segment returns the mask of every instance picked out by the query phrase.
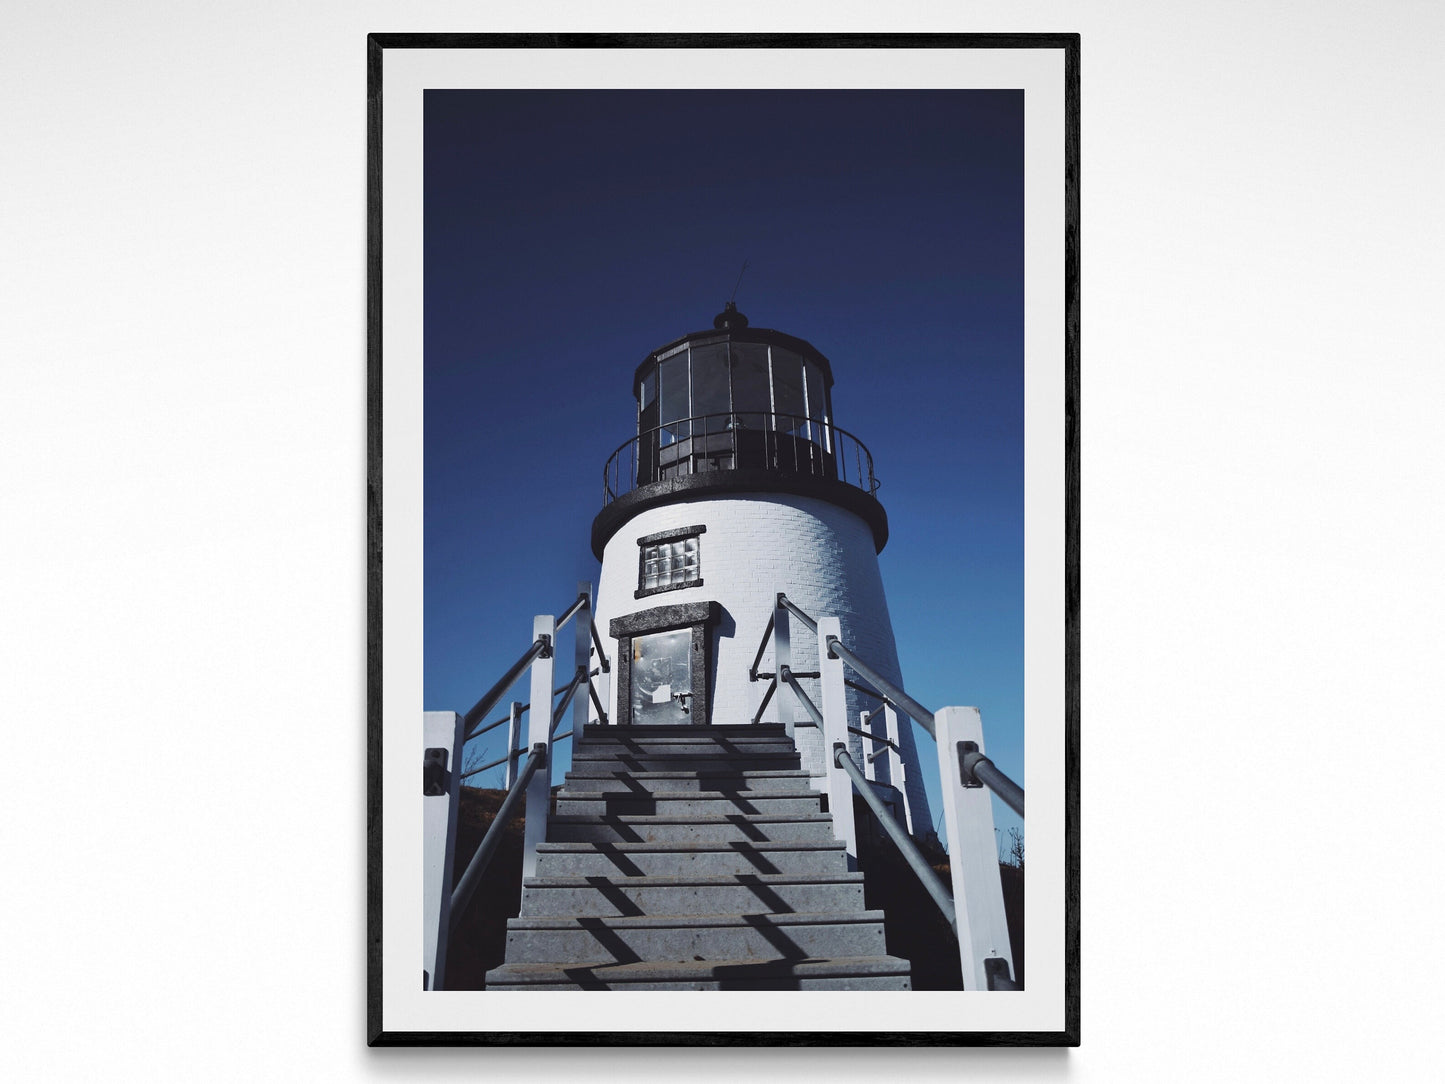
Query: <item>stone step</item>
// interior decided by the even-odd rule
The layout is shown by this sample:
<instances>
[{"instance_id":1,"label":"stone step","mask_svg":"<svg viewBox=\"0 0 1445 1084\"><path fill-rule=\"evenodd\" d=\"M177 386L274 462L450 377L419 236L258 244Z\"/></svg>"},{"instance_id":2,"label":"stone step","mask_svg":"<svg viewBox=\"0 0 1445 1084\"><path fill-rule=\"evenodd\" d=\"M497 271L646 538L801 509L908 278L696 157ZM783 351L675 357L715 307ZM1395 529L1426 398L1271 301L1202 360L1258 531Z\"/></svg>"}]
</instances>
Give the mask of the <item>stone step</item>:
<instances>
[{"instance_id":1,"label":"stone step","mask_svg":"<svg viewBox=\"0 0 1445 1084\"><path fill-rule=\"evenodd\" d=\"M660 791L645 795L564 789L557 794L556 811L559 815L591 814L596 815L658 815L670 817L684 817L735 814L791 813L796 814L818 813L822 812L819 792L801 791L794 792L764 792L745 790L712 796L682 791Z\"/></svg>"},{"instance_id":2,"label":"stone step","mask_svg":"<svg viewBox=\"0 0 1445 1084\"><path fill-rule=\"evenodd\" d=\"M760 738L788 740L787 729L780 723L745 723L731 724L614 725L601 726L589 723L584 736L588 740L616 740L637 736L670 737L707 737L711 735L731 736L740 734Z\"/></svg>"},{"instance_id":3,"label":"stone step","mask_svg":"<svg viewBox=\"0 0 1445 1084\"><path fill-rule=\"evenodd\" d=\"M746 841L716 842L548 842L539 844L536 874L539 878L560 877L686 876L691 875L720 876L750 873L771 874L838 874L847 872L847 858L843 843L831 839L817 842L758 842Z\"/></svg>"},{"instance_id":4,"label":"stone step","mask_svg":"<svg viewBox=\"0 0 1445 1084\"><path fill-rule=\"evenodd\" d=\"M572 763L573 769L593 769L635 771L705 771L725 768L738 771L801 770L801 757L794 751L771 753L718 753L703 755L688 752L680 753L656 753L642 754L592 749L574 751Z\"/></svg>"},{"instance_id":5,"label":"stone step","mask_svg":"<svg viewBox=\"0 0 1445 1084\"><path fill-rule=\"evenodd\" d=\"M623 746L636 743L689 744L710 744L722 747L735 747L739 744L767 745L775 747L785 747L792 739L780 728L727 727L698 726L673 728L665 727L611 727L603 729L587 728L581 744Z\"/></svg>"},{"instance_id":6,"label":"stone step","mask_svg":"<svg viewBox=\"0 0 1445 1084\"><path fill-rule=\"evenodd\" d=\"M821 912L849 913L864 910L863 882L861 873L821 874L749 874L726 876L684 875L664 876L598 876L534 878L524 881L520 915L526 918L544 916L683 915L734 915L758 913Z\"/></svg>"},{"instance_id":7,"label":"stone step","mask_svg":"<svg viewBox=\"0 0 1445 1084\"><path fill-rule=\"evenodd\" d=\"M559 964L508 964L487 973L487 990L599 989L668 990L910 990L908 961L889 956L824 959L737 961L697 961L681 963L643 963L582 966Z\"/></svg>"},{"instance_id":8,"label":"stone step","mask_svg":"<svg viewBox=\"0 0 1445 1084\"><path fill-rule=\"evenodd\" d=\"M618 759L630 757L679 757L690 756L714 762L753 757L770 758L797 756L797 747L791 742L756 741L719 743L711 741L696 741L685 739L662 739L629 741L612 744L591 743L580 745L574 750L574 757L586 760L606 758Z\"/></svg>"},{"instance_id":9,"label":"stone step","mask_svg":"<svg viewBox=\"0 0 1445 1084\"><path fill-rule=\"evenodd\" d=\"M882 911L864 911L846 915L808 913L685 916L515 918L507 921L506 958L508 964L563 963L569 966L650 961L731 961L886 955Z\"/></svg>"},{"instance_id":10,"label":"stone step","mask_svg":"<svg viewBox=\"0 0 1445 1084\"><path fill-rule=\"evenodd\" d=\"M759 843L791 841L825 842L835 840L832 818L825 814L816 813L802 815L780 814L751 815L735 814L684 817L635 815L554 815L548 821L548 840L556 842L712 842L743 841Z\"/></svg>"},{"instance_id":11,"label":"stone step","mask_svg":"<svg viewBox=\"0 0 1445 1084\"><path fill-rule=\"evenodd\" d=\"M643 771L631 772L624 769L609 770L588 766L579 770L575 767L565 775L563 795L572 790L583 792L634 793L646 795L669 791L689 793L755 791L800 791L809 789L809 774L801 770L736 771L722 766L698 771Z\"/></svg>"},{"instance_id":12,"label":"stone step","mask_svg":"<svg viewBox=\"0 0 1445 1084\"><path fill-rule=\"evenodd\" d=\"M608 750L620 752L653 752L662 753L696 752L706 755L744 753L748 752L767 753L788 752L796 749L792 740L783 731L763 732L753 727L699 727L689 728L636 727L632 728L606 728L607 733L598 736L591 731L576 745L579 750Z\"/></svg>"}]
</instances>

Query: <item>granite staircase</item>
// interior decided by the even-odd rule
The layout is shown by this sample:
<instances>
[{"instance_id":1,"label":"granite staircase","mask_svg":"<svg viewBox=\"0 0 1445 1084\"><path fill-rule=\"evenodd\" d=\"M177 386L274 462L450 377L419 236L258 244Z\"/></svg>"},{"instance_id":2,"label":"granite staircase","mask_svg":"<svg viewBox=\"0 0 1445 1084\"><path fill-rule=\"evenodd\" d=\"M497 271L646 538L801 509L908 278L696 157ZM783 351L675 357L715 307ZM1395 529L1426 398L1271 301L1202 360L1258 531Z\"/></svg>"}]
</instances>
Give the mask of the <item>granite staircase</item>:
<instances>
[{"instance_id":1,"label":"granite staircase","mask_svg":"<svg viewBox=\"0 0 1445 1084\"><path fill-rule=\"evenodd\" d=\"M536 876L524 881L520 916L508 921L505 963L485 976L488 990L595 989L677 990L910 989L909 963L886 953L882 911L865 911L862 874L849 871L846 854L801 765L797 749L780 724L751 726L591 726L578 744L537 858Z\"/></svg>"}]
</instances>

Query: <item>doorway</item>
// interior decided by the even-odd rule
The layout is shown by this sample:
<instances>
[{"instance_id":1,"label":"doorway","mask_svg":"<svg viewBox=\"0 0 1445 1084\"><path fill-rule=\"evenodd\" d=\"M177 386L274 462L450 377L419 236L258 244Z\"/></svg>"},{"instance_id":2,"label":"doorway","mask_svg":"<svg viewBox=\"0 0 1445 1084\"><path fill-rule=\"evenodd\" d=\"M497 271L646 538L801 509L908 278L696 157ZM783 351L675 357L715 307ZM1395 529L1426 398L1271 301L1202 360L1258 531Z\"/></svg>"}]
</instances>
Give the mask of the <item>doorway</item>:
<instances>
[{"instance_id":1,"label":"doorway","mask_svg":"<svg viewBox=\"0 0 1445 1084\"><path fill-rule=\"evenodd\" d=\"M721 617L721 608L715 601L652 608L611 620L609 632L617 641L617 654L625 664L619 667L617 686L619 723L623 725L704 725L709 722L708 679L712 649L712 630Z\"/></svg>"},{"instance_id":2,"label":"doorway","mask_svg":"<svg viewBox=\"0 0 1445 1084\"><path fill-rule=\"evenodd\" d=\"M689 628L634 637L632 643L631 681L632 723L642 725L677 725L691 723L692 680L691 675L692 633Z\"/></svg>"}]
</instances>

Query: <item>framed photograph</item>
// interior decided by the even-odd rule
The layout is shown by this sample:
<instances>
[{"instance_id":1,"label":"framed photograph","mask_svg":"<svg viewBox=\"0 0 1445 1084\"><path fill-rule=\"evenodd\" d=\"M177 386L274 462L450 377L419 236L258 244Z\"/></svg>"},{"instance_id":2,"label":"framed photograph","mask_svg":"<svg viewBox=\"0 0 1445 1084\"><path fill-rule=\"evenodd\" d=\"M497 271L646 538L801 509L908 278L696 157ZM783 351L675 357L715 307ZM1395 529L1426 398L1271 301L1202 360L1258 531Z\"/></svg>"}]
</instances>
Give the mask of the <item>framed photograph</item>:
<instances>
[{"instance_id":1,"label":"framed photograph","mask_svg":"<svg viewBox=\"0 0 1445 1084\"><path fill-rule=\"evenodd\" d=\"M1079 37L1066 35L372 35L369 40L369 334L368 1041L374 1045L1077 1045L1079 1038Z\"/></svg>"}]
</instances>

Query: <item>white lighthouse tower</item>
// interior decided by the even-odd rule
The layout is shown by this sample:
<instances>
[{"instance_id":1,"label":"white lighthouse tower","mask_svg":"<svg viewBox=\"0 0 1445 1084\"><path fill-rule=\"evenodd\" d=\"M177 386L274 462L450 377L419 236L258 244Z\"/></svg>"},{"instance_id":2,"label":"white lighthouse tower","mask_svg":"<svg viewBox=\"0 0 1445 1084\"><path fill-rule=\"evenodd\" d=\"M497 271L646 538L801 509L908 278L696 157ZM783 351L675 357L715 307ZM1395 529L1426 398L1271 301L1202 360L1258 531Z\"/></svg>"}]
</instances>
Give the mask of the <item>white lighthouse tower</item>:
<instances>
[{"instance_id":1,"label":"white lighthouse tower","mask_svg":"<svg viewBox=\"0 0 1445 1084\"><path fill-rule=\"evenodd\" d=\"M596 607L597 629L615 642L618 665L609 709L613 723L744 727L755 722L782 722L791 728L805 767L818 777L824 773L822 734L815 728L793 725L796 709L786 692L764 700L767 685L753 677L776 664L770 654L755 662L782 593L807 613L837 616L842 639L894 684L903 684L877 557L888 540L888 525L867 447L833 420L831 363L814 345L781 331L753 328L731 301L709 329L688 334L649 353L635 371L636 433L606 462L604 506L592 525L592 547L602 564ZM876 782L902 789L915 834L926 834L932 825L910 724L897 728L903 779L891 779L881 758ZM816 644L803 637L794 642L790 668L799 676L819 673ZM880 702L862 687L848 685L848 717L855 725ZM851 733L853 757L861 764L873 748ZM816 677L801 682L817 702Z\"/></svg>"}]
</instances>

